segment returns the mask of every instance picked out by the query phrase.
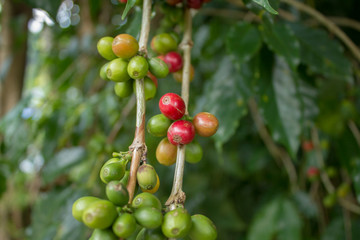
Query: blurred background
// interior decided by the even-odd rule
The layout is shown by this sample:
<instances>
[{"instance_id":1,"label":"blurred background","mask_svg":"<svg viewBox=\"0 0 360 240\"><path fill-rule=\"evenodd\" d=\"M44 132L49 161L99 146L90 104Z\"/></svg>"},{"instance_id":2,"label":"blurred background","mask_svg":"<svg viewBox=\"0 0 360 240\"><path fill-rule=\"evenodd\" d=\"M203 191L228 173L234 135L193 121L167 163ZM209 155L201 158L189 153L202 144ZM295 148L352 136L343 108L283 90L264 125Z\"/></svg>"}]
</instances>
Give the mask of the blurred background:
<instances>
[{"instance_id":1,"label":"blurred background","mask_svg":"<svg viewBox=\"0 0 360 240\"><path fill-rule=\"evenodd\" d=\"M220 123L218 133L210 139L196 137L203 147L204 159L197 164L186 164L183 190L187 193L186 207L191 214L200 213L210 217L217 225L220 240L298 240L302 239L343 240L360 239L360 135L359 131L360 89L360 32L360 3L356 0L272 0L271 5L281 13L275 17L252 1L226 0L214 0L205 5L194 17L192 63L195 68L195 78L191 85L190 98L190 114L206 111L216 114ZM0 240L21 239L45 240L50 239L87 239L91 231L71 217L71 205L80 196L91 195L105 198L105 185L99 180L99 169L114 151L125 151L132 142L135 126L135 97L119 99L113 91L114 83L100 79L99 72L105 61L97 54L96 44L99 38L126 32L138 38L141 21L141 8L133 7L123 21L121 15L125 7L116 0L0 0L0 236ZM174 31L181 37L183 27L181 10L164 5L163 1L155 1L151 30L151 37L157 33ZM148 158L159 174L161 185L157 195L164 204L171 191L174 167L166 167L156 163L155 149L161 139L147 134ZM170 76L159 80L156 98L147 102L147 119L159 112L157 101L167 92L180 93L180 85Z\"/></svg>"}]
</instances>

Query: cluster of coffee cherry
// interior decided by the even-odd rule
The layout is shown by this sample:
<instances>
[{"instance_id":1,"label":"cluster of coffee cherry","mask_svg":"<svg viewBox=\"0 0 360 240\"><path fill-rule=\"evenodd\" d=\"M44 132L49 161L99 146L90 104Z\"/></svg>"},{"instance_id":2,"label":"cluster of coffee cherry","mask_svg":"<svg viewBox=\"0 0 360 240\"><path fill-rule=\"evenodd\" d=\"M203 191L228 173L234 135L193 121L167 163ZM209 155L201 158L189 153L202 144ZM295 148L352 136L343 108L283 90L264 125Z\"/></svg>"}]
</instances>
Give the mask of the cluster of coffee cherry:
<instances>
[{"instance_id":1,"label":"cluster of coffee cherry","mask_svg":"<svg viewBox=\"0 0 360 240\"><path fill-rule=\"evenodd\" d=\"M178 95L174 93L167 93L160 98L159 105L161 113L152 117L148 120L147 127L148 132L154 136L161 137L167 136L166 138L162 139L158 145L156 152L156 157L159 163L163 165L170 166L176 162L177 148L178 144L187 145L185 151L185 158L188 163L198 163L201 159L203 154L200 144L193 140L196 132L199 136L210 137L216 133L218 126L218 120L212 113L203 112L196 114L194 118L185 115L185 104L182 98Z\"/></svg>"}]
</instances>

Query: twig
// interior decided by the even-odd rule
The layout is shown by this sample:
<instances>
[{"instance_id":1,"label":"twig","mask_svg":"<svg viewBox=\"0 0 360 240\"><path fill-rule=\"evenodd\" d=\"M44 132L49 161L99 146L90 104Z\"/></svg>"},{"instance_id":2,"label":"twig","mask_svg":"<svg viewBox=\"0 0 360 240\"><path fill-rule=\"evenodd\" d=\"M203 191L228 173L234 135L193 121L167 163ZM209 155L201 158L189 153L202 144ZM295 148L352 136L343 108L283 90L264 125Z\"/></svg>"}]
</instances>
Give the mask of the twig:
<instances>
[{"instance_id":1,"label":"twig","mask_svg":"<svg viewBox=\"0 0 360 240\"><path fill-rule=\"evenodd\" d=\"M132 153L132 159L130 168L129 181L127 187L129 194L129 203L131 203L135 193L136 181L136 174L141 160L146 152L145 137L145 102L144 83L144 79L136 80L136 102L137 106L136 119L136 126L134 139L132 144L129 148ZM142 22L139 43L139 51L145 55L147 54L147 46L149 33L150 29L151 11L151 0L144 0L143 5Z\"/></svg>"},{"instance_id":2,"label":"twig","mask_svg":"<svg viewBox=\"0 0 360 240\"><path fill-rule=\"evenodd\" d=\"M330 194L334 194L335 192L335 188L333 184L331 182L328 175L327 175L326 171L324 171L325 166L323 156L321 150L319 137L317 129L314 126L311 132L312 140L312 141L314 145L314 149L316 152L316 157L319 166L322 170L320 174L320 176L321 180L325 187L326 191ZM360 207L357 205L345 199L341 198L339 198L339 202L341 206L347 210L360 215Z\"/></svg>"},{"instance_id":3,"label":"twig","mask_svg":"<svg viewBox=\"0 0 360 240\"><path fill-rule=\"evenodd\" d=\"M133 96L132 96L127 103L120 114L120 117L113 127L107 139L107 144L109 144L113 143L122 127L127 117L130 113L133 108L134 108L136 101L135 102L136 98Z\"/></svg>"},{"instance_id":4,"label":"twig","mask_svg":"<svg viewBox=\"0 0 360 240\"><path fill-rule=\"evenodd\" d=\"M359 130L353 120L350 120L348 123L348 125L352 133L355 138L358 145L360 148L360 134Z\"/></svg>"},{"instance_id":5,"label":"twig","mask_svg":"<svg viewBox=\"0 0 360 240\"><path fill-rule=\"evenodd\" d=\"M297 173L295 168L288 153L276 145L270 134L266 128L260 115L258 111L257 103L254 98L251 98L248 103L251 114L259 133L262 139L273 158L277 161L278 165L282 164L287 172L291 185L291 189L294 193L298 188L297 181Z\"/></svg>"},{"instance_id":6,"label":"twig","mask_svg":"<svg viewBox=\"0 0 360 240\"><path fill-rule=\"evenodd\" d=\"M190 82L190 78L191 54L191 49L193 45L192 38L192 18L190 9L186 8L185 13L185 28L183 38L180 47L183 51L184 55L184 62L182 78L182 90L181 95L185 103L186 109L185 114L188 115L189 88ZM182 190L183 175L185 162L185 145L179 145L177 151L177 157L172 190L170 195L166 203L170 210L175 209L179 204L183 205L186 199L186 195Z\"/></svg>"},{"instance_id":7,"label":"twig","mask_svg":"<svg viewBox=\"0 0 360 240\"><path fill-rule=\"evenodd\" d=\"M337 26L330 20L321 13L318 11L312 8L301 2L293 0L281 0L281 1L294 7L301 11L305 12L313 17L321 23L331 32L344 42L344 43L351 51L357 60L360 61L360 50L347 35Z\"/></svg>"}]
</instances>

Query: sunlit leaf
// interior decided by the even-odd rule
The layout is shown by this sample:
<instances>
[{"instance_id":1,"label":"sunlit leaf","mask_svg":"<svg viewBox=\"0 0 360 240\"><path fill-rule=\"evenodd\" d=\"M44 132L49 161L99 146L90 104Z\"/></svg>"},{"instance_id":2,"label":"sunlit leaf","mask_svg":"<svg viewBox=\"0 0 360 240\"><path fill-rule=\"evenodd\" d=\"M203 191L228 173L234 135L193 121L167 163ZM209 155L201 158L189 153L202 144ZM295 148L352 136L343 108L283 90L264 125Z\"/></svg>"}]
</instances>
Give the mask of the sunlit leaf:
<instances>
[{"instance_id":1,"label":"sunlit leaf","mask_svg":"<svg viewBox=\"0 0 360 240\"><path fill-rule=\"evenodd\" d=\"M251 0L254 2L265 8L267 11L273 14L278 14L278 13L270 4L268 0Z\"/></svg>"},{"instance_id":2,"label":"sunlit leaf","mask_svg":"<svg viewBox=\"0 0 360 240\"><path fill-rule=\"evenodd\" d=\"M128 0L125 8L122 15L122 20L124 20L131 8L135 5L136 1L137 0Z\"/></svg>"}]
</instances>

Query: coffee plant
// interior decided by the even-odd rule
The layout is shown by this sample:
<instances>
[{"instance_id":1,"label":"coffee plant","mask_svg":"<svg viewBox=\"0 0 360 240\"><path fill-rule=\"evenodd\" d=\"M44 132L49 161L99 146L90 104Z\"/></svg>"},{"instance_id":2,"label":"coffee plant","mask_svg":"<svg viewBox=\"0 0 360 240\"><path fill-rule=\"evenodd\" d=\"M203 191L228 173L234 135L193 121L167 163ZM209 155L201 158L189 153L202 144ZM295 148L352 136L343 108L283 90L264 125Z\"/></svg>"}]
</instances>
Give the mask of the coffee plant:
<instances>
[{"instance_id":1,"label":"coffee plant","mask_svg":"<svg viewBox=\"0 0 360 240\"><path fill-rule=\"evenodd\" d=\"M91 239L131 239L135 240L160 239L209 240L213 239L260 240L280 239L289 240L348 240L360 238L360 131L359 48L358 44L360 20L357 1L237 0L110 0L96 1L76 0L24 0L18 1L2 0L0 4L1 27L0 54L0 240ZM10 101L22 95L16 106L4 114ZM18 85L14 78L22 73L24 82ZM15 94L14 85L23 90Z\"/></svg>"}]
</instances>

